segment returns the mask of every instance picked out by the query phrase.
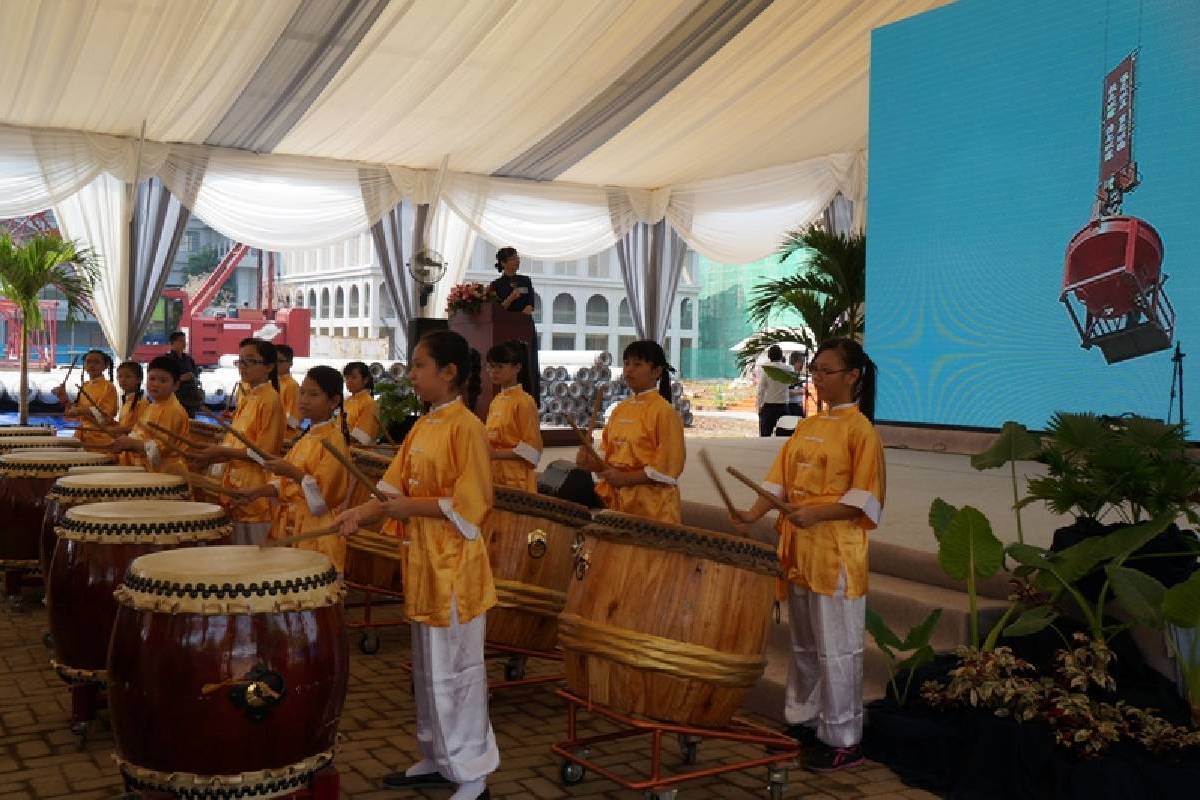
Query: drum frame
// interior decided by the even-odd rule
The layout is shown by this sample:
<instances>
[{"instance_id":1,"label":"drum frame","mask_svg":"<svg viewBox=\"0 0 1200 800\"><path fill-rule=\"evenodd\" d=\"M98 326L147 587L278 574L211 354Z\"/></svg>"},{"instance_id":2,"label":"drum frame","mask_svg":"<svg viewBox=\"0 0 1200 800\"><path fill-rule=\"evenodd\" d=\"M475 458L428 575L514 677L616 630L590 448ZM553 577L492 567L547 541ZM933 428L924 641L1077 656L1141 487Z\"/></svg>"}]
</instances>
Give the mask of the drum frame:
<instances>
[{"instance_id":1,"label":"drum frame","mask_svg":"<svg viewBox=\"0 0 1200 800\"><path fill-rule=\"evenodd\" d=\"M737 717L723 728L704 728L632 717L578 696L564 689L554 692L567 702L567 738L552 745L550 750L563 759L560 769L560 782L564 785L574 785L583 781L588 769L627 790L658 793L659 797L674 797L674 789L685 782L732 772L768 767L767 783L772 800L782 800L787 783L787 768L800 760L801 745L788 735ZM684 764L695 764L699 744L705 740L730 741L762 746L767 752L762 756L663 776L663 738L677 736ZM648 777L626 777L591 760L593 745L639 737L650 737ZM581 708L618 725L617 731L580 738L577 730L578 714Z\"/></svg>"}]
</instances>

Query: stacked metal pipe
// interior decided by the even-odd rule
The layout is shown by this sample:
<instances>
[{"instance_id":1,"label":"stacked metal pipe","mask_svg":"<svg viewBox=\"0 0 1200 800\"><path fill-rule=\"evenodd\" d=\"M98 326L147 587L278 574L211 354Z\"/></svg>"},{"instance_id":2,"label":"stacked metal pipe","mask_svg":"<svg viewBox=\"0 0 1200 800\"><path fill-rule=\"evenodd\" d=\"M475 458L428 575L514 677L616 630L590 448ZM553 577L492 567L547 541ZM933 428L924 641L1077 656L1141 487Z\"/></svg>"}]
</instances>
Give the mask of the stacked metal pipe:
<instances>
[{"instance_id":1,"label":"stacked metal pipe","mask_svg":"<svg viewBox=\"0 0 1200 800\"><path fill-rule=\"evenodd\" d=\"M569 420L582 429L589 424L598 394L601 399L600 423L604 420L612 406L630 395L630 390L618 370L614 373L611 353L604 351L541 351L541 361L562 362L542 367L541 375L541 423L547 426L566 426ZM677 381L672 381L673 404L688 428L693 422L690 400L685 397L682 384Z\"/></svg>"}]
</instances>

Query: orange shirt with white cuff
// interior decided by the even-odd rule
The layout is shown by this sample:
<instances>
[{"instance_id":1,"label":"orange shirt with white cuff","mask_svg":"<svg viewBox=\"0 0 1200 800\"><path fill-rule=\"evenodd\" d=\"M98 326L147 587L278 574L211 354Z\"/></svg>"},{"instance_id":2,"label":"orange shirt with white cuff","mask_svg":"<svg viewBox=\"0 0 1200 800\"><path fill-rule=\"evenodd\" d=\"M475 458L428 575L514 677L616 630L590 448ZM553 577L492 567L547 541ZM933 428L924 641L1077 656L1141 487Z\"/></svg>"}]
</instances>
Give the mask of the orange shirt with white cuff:
<instances>
[{"instance_id":1,"label":"orange shirt with white cuff","mask_svg":"<svg viewBox=\"0 0 1200 800\"><path fill-rule=\"evenodd\" d=\"M230 425L270 456L277 456L282 450L286 421L278 393L269 381L243 392ZM223 485L237 488L262 486L272 477L255 460L255 456L234 434L226 434L221 446L247 450L250 461L237 460L215 465L214 471L220 474ZM224 497L223 503L233 521L244 523L263 523L272 521L270 502L266 497L247 502Z\"/></svg>"},{"instance_id":2,"label":"orange shirt with white cuff","mask_svg":"<svg viewBox=\"0 0 1200 800\"><path fill-rule=\"evenodd\" d=\"M380 426L377 402L369 390L364 389L352 395L344 403L344 412L347 417L347 428L352 440L351 444L366 445L374 444L380 435Z\"/></svg>"},{"instance_id":3,"label":"orange shirt with white cuff","mask_svg":"<svg viewBox=\"0 0 1200 800\"><path fill-rule=\"evenodd\" d=\"M80 391L72 409L73 415L80 420L80 425L75 434L86 449L105 449L112 441L111 437L98 431L100 427L97 423L97 414L107 424L114 420L118 413L120 403L116 386L103 376L84 382L83 387L87 395ZM93 399L98 406L93 410Z\"/></svg>"},{"instance_id":4,"label":"orange shirt with white cuff","mask_svg":"<svg viewBox=\"0 0 1200 800\"><path fill-rule=\"evenodd\" d=\"M338 460L326 450L322 443L327 442L340 452L349 456L348 445L338 423L326 421L314 424L290 449L284 459L305 474L301 482L279 475L272 479L279 496L270 538L281 539L332 525L346 498L349 487L349 474ZM340 536L327 536L322 538L295 543L295 547L323 553L330 558L339 573L345 571L346 539Z\"/></svg>"},{"instance_id":5,"label":"orange shirt with white cuff","mask_svg":"<svg viewBox=\"0 0 1200 800\"><path fill-rule=\"evenodd\" d=\"M602 438L603 457L609 466L624 471L643 471L653 483L615 488L602 479L596 483L596 493L608 509L671 523L680 523L682 514L680 494L677 481L683 471L686 454L682 419L674 407L654 388L645 390L617 404L610 413Z\"/></svg>"},{"instance_id":6,"label":"orange shirt with white cuff","mask_svg":"<svg viewBox=\"0 0 1200 800\"><path fill-rule=\"evenodd\" d=\"M130 463L143 465L149 472L169 472L182 475L188 469L185 460L177 451L179 444L149 426L149 422L178 436L187 437L189 430L189 418L186 411L173 393L166 400L139 403L139 408L144 407L139 416L139 422L130 433L131 437L144 442L144 454L132 453L122 453L133 457Z\"/></svg>"},{"instance_id":7,"label":"orange shirt with white cuff","mask_svg":"<svg viewBox=\"0 0 1200 800\"><path fill-rule=\"evenodd\" d=\"M544 447L540 431L540 416L533 398L518 384L504 390L492 398L485 426L489 442L493 450L512 450L519 459L491 460L491 469L494 485L534 493L538 492L536 470Z\"/></svg>"},{"instance_id":8,"label":"orange shirt with white cuff","mask_svg":"<svg viewBox=\"0 0 1200 800\"><path fill-rule=\"evenodd\" d=\"M287 428L292 432L298 431L301 424L301 418L299 408L299 384L290 374L279 378L279 394L286 418Z\"/></svg>"}]
</instances>

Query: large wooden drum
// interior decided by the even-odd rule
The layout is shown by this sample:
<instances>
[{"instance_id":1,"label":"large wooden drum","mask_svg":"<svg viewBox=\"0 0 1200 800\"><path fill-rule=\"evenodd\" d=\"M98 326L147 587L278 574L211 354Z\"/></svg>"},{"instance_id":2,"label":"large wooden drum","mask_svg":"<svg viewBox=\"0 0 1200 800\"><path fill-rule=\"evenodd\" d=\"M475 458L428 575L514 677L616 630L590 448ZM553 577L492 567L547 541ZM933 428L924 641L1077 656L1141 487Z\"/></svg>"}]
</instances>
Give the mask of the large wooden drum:
<instances>
[{"instance_id":1,"label":"large wooden drum","mask_svg":"<svg viewBox=\"0 0 1200 800\"><path fill-rule=\"evenodd\" d=\"M5 454L14 450L25 449L79 450L83 448L79 439L68 437L61 437L53 435L5 435L0 431L0 454Z\"/></svg>"},{"instance_id":2,"label":"large wooden drum","mask_svg":"<svg viewBox=\"0 0 1200 800\"><path fill-rule=\"evenodd\" d=\"M27 426L15 425L5 425L0 427L0 437L19 436L55 436L54 429L47 425L31 425Z\"/></svg>"},{"instance_id":3,"label":"large wooden drum","mask_svg":"<svg viewBox=\"0 0 1200 800\"><path fill-rule=\"evenodd\" d=\"M726 726L764 670L766 633L779 569L774 549L750 539L605 511L587 529L577 577L569 587L566 608L559 620L559 642L566 656L566 679L571 690L582 697L617 710L662 720L707 727Z\"/></svg>"},{"instance_id":4,"label":"large wooden drum","mask_svg":"<svg viewBox=\"0 0 1200 800\"><path fill-rule=\"evenodd\" d=\"M379 589L392 594L401 594L403 588L401 559L402 555L401 540L394 536L365 529L361 529L348 537L345 566L345 577L348 582L369 589Z\"/></svg>"},{"instance_id":5,"label":"large wooden drum","mask_svg":"<svg viewBox=\"0 0 1200 800\"><path fill-rule=\"evenodd\" d=\"M489 554L499 603L487 614L486 637L489 642L525 649L551 651L557 646L557 618L565 606L567 589L573 572L572 546L583 528L591 522L591 513L585 507L555 498L497 486L491 519L492 535L489 541Z\"/></svg>"},{"instance_id":6,"label":"large wooden drum","mask_svg":"<svg viewBox=\"0 0 1200 800\"><path fill-rule=\"evenodd\" d=\"M79 466L73 467L68 471L67 475L101 474L99 473L142 473L146 472L145 468L140 465L125 465L113 464L111 465L89 466Z\"/></svg>"},{"instance_id":7,"label":"large wooden drum","mask_svg":"<svg viewBox=\"0 0 1200 800\"><path fill-rule=\"evenodd\" d=\"M316 551L246 546L224 546L150 554L135 560L117 597L120 606L113 630L108 664L109 702L119 764L130 788L195 798L267 798L287 795L306 785L314 772L331 762L350 669L340 581L329 559Z\"/></svg>"},{"instance_id":8,"label":"large wooden drum","mask_svg":"<svg viewBox=\"0 0 1200 800\"><path fill-rule=\"evenodd\" d=\"M28 449L16 449L0 456L0 533L0 568L33 569L38 567L46 496L56 480L65 475L70 468L79 465L112 463L112 455L75 450L57 450L36 447ZM31 440L42 437L24 437Z\"/></svg>"},{"instance_id":9,"label":"large wooden drum","mask_svg":"<svg viewBox=\"0 0 1200 800\"><path fill-rule=\"evenodd\" d=\"M59 523L57 543L47 581L47 603L55 653L51 665L70 683L88 682L103 683L110 636L118 608L113 593L121 585L134 558L166 549L189 548L211 543L227 543L233 526L222 508L213 504L156 500L141 500L93 503L69 508Z\"/></svg>"},{"instance_id":10,"label":"large wooden drum","mask_svg":"<svg viewBox=\"0 0 1200 800\"><path fill-rule=\"evenodd\" d=\"M46 496L40 553L43 574L48 575L57 540L56 529L68 509L85 504L135 500L191 500L189 485L183 477L171 474L140 472L131 473L104 472L87 474L67 474L56 481Z\"/></svg>"}]
</instances>

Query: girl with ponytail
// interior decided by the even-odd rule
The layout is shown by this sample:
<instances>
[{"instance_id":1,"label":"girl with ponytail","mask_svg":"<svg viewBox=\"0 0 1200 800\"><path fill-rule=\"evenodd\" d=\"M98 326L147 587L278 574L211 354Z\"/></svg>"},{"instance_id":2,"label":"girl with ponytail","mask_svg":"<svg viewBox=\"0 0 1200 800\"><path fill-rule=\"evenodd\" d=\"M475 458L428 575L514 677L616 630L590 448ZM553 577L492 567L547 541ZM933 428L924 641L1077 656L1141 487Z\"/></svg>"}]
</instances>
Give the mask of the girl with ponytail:
<instances>
[{"instance_id":1,"label":"girl with ponytail","mask_svg":"<svg viewBox=\"0 0 1200 800\"><path fill-rule=\"evenodd\" d=\"M863 722L862 673L868 565L868 533L879 524L885 497L885 462L881 440L872 423L877 369L859 343L849 339L835 339L821 344L809 369L822 411L802 420L779 453L762 486L788 505L790 512L777 521L779 562L787 582L794 664L790 671L784 712L792 734L806 746L806 764L820 771L838 770L862 763L861 741ZM761 498L750 510L736 512L735 524L751 524L773 507Z\"/></svg>"},{"instance_id":2,"label":"girl with ponytail","mask_svg":"<svg viewBox=\"0 0 1200 800\"><path fill-rule=\"evenodd\" d=\"M531 395L529 377L526 368L526 350L523 343L513 340L494 345L488 352L486 358L489 379L501 389L491 400L485 425L491 449L491 468L494 485L536 493L536 471L543 447L540 431L540 418L535 401Z\"/></svg>"},{"instance_id":3,"label":"girl with ponytail","mask_svg":"<svg viewBox=\"0 0 1200 800\"><path fill-rule=\"evenodd\" d=\"M323 443L327 442L343 454L349 455L348 437L344 425L344 416L336 414L342 407L343 379L336 369L326 366L311 368L299 386L298 410L301 417L310 420L311 425L297 440L285 457L266 461L262 467L274 477L268 484L238 490L238 497L243 500L277 500L269 537L280 539L331 525L335 514L345 500L350 486L350 478L342 464L327 451ZM296 547L322 552L331 559L339 573L345 572L346 542L342 537L331 536L297 543Z\"/></svg>"},{"instance_id":4,"label":"girl with ponytail","mask_svg":"<svg viewBox=\"0 0 1200 800\"><path fill-rule=\"evenodd\" d=\"M130 433L139 421L147 406L143 399L142 383L144 375L142 365L133 361L128 361L120 364L116 369L117 383L122 393L122 402L117 415L117 426L124 433ZM131 453L121 453L118 457L118 463L125 465L133 465L137 462Z\"/></svg>"},{"instance_id":5,"label":"girl with ponytail","mask_svg":"<svg viewBox=\"0 0 1200 800\"><path fill-rule=\"evenodd\" d=\"M639 340L628 345L623 354L623 376L632 393L631 397L618 404L611 410L602 435L602 462L596 462L583 447L578 451L576 462L581 468L599 474L596 493L609 509L677 524L681 522L681 501L677 480L683 471L686 452L684 444L682 419L671 403L670 374L671 370L662 346L652 340Z\"/></svg>"},{"instance_id":6,"label":"girl with ponytail","mask_svg":"<svg viewBox=\"0 0 1200 800\"><path fill-rule=\"evenodd\" d=\"M411 430L377 488L393 498L387 502L371 500L338 516L343 534L351 534L369 519L385 517L384 531L403 538L406 615L412 620L413 684L417 697L418 731L438 730L441 735L420 741L423 759L406 770L383 778L388 788L457 787L451 800L473 800L487 794L486 779L498 766L499 754L488 715L488 689L484 662L485 614L497 601L487 550L486 523L493 501L489 446L484 427L472 410L479 387L479 356L457 332L439 331L423 335L413 353L408 375L419 398L431 406Z\"/></svg>"},{"instance_id":7,"label":"girl with ponytail","mask_svg":"<svg viewBox=\"0 0 1200 800\"><path fill-rule=\"evenodd\" d=\"M237 364L244 390L229 424L266 453L276 457L281 453L286 427L286 416L278 392L277 351L274 345L262 339L248 338L241 341ZM266 483L270 476L261 465L261 459L232 434L227 434L221 445L194 450L189 455L199 462L213 464L214 470L230 493L223 502L234 523L233 544L261 544L266 538L271 527L272 515L270 504L264 497L247 502L236 496L239 490L256 487Z\"/></svg>"},{"instance_id":8,"label":"girl with ponytail","mask_svg":"<svg viewBox=\"0 0 1200 800\"><path fill-rule=\"evenodd\" d=\"M101 423L109 426L118 414L120 404L117 389L113 383L113 359L103 351L94 349L86 352L83 358L83 369L86 379L81 384L86 392L80 391L74 403L69 400L65 385L57 387L55 393L65 410L65 418L79 420L79 427L75 434L89 450L107 450L112 440L106 435L99 432Z\"/></svg>"},{"instance_id":9,"label":"girl with ponytail","mask_svg":"<svg viewBox=\"0 0 1200 800\"><path fill-rule=\"evenodd\" d=\"M354 361L345 365L342 373L345 379L346 388L350 395L344 409L346 421L352 439L357 443L363 445L370 445L375 443L379 436L381 428L377 403L373 396L374 382L367 364L360 361Z\"/></svg>"}]
</instances>

